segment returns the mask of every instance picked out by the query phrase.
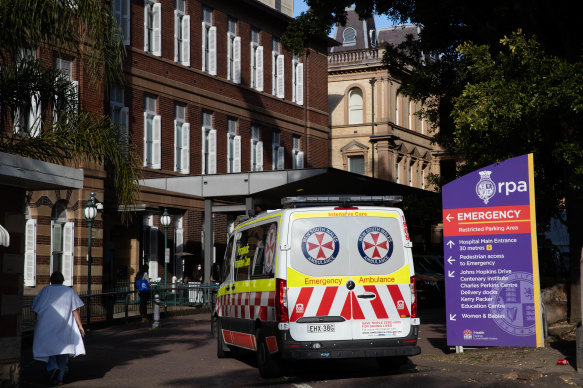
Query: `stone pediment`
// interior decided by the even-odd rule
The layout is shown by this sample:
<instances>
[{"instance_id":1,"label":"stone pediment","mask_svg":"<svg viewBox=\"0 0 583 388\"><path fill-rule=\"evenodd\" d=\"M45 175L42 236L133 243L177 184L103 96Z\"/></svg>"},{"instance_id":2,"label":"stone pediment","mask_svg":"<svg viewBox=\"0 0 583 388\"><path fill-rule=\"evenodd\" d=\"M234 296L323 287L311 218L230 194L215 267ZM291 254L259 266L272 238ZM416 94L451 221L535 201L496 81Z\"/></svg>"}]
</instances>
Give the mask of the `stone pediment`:
<instances>
[{"instance_id":1,"label":"stone pediment","mask_svg":"<svg viewBox=\"0 0 583 388\"><path fill-rule=\"evenodd\" d=\"M366 151L370 148L369 147L355 140L353 140L339 150L342 152L353 151Z\"/></svg>"}]
</instances>

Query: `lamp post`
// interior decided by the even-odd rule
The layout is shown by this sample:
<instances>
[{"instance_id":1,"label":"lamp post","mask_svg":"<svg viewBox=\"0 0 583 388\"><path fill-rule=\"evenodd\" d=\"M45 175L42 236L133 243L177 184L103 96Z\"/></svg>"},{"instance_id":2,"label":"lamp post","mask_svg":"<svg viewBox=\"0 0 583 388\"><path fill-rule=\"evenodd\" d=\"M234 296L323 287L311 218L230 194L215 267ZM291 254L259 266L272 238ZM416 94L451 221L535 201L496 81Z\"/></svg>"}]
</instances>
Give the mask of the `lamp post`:
<instances>
[{"instance_id":1,"label":"lamp post","mask_svg":"<svg viewBox=\"0 0 583 388\"><path fill-rule=\"evenodd\" d=\"M167 256L167 243L168 239L167 238L168 228L171 222L171 218L166 208L165 208L163 213L160 219L161 224L164 228L164 257L165 255L164 264L164 288L167 288L167 261L168 263Z\"/></svg>"},{"instance_id":2,"label":"lamp post","mask_svg":"<svg viewBox=\"0 0 583 388\"><path fill-rule=\"evenodd\" d=\"M91 248L92 244L92 224L97 214L97 208L95 202L95 193L91 191L89 200L84 210L84 215L88 223L88 272L87 293L88 297L87 316L87 324L91 323L90 322L91 312L91 302L90 298L91 292L91 278L92 256Z\"/></svg>"},{"instance_id":3,"label":"lamp post","mask_svg":"<svg viewBox=\"0 0 583 388\"><path fill-rule=\"evenodd\" d=\"M376 82L377 81L375 77L374 77L369 80L369 81L371 85L371 111L372 115L371 120L372 124L371 125L371 137L374 136L375 123L374 112L374 86ZM375 175L374 149L375 144L376 143L372 142L372 167L371 169L373 179Z\"/></svg>"}]
</instances>

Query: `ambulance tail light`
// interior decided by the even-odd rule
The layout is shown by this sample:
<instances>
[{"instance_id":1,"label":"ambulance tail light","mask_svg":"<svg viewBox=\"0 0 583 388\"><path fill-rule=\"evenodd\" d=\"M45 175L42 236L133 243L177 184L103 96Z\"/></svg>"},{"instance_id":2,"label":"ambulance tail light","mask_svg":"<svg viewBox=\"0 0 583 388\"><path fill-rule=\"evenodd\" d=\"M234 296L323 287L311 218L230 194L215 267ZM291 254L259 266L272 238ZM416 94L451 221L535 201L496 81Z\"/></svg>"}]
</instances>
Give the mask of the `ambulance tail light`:
<instances>
[{"instance_id":1,"label":"ambulance tail light","mask_svg":"<svg viewBox=\"0 0 583 388\"><path fill-rule=\"evenodd\" d=\"M417 316L417 298L415 281L415 277L411 275L410 280L411 300L411 318L416 318Z\"/></svg>"},{"instance_id":2,"label":"ambulance tail light","mask_svg":"<svg viewBox=\"0 0 583 388\"><path fill-rule=\"evenodd\" d=\"M289 318L287 304L288 303L287 296L287 284L286 280L281 279L277 278L276 281L276 296L275 294L276 321L281 322L289 322Z\"/></svg>"}]
</instances>

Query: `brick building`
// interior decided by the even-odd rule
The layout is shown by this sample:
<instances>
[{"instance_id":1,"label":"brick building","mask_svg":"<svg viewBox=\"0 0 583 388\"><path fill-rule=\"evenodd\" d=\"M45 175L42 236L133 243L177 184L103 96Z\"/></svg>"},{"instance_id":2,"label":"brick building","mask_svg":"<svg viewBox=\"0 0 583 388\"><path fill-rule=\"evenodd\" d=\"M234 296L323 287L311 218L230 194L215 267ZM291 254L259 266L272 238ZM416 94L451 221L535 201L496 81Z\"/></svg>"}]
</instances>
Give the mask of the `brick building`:
<instances>
[{"instance_id":1,"label":"brick building","mask_svg":"<svg viewBox=\"0 0 583 388\"><path fill-rule=\"evenodd\" d=\"M80 63L73 57L61 57L46 47L32 53L65 72L78 90L81 109L110 115L127 135L128 140L142 157L144 182L161 177L183 178L219 176L256 171L285 170L328 166L328 145L329 137L327 105L326 41L314 41L299 58L287 52L278 41L291 17L257 0L207 2L191 0L132 1L114 0L111 8L120 24L127 55L124 64L125 84L98 88L91 85ZM117 207L110 179L100 166L75 166L84 170L83 189L64 188L50 191L30 191L27 195L24 234L25 247L24 296L32 298L47 284L51 271L60 270L65 274L66 282L82 295L87 289L87 264L88 226L82 213L92 191L102 206L92 226L92 293L132 284L139 265L148 264L152 279L164 278L164 230L159 217L166 208L173 219L167 231L171 255L166 280L190 278L195 265L203 261L205 203L202 195L185 194L143 185L136 205L132 209ZM214 259L221 260L227 233L237 213L215 212L209 222L213 224L212 255ZM129 224L121 221L123 211L133 214ZM31 134L35 128L25 128ZM214 204L228 204L223 200Z\"/></svg>"},{"instance_id":2,"label":"brick building","mask_svg":"<svg viewBox=\"0 0 583 388\"><path fill-rule=\"evenodd\" d=\"M164 177L188 177L328 166L328 131L327 127L326 42L314 42L300 59L285 51L278 40L291 18L255 0L205 2L186 0L137 3L120 0L112 3L123 29L127 52L125 86L112 88L109 103L111 114L127 131L130 140L143 158L144 178L148 180ZM103 281L105 285L132 279L139 264L148 264L152 278L162 278L162 228L158 221L163 208L167 208L173 219L168 234L171 252L191 252L192 256L171 257L168 276L190 277L195 264L202 262L203 246L204 204L200 196L175 193L143 186L133 224L128 228L119 223L116 212L105 212ZM214 224L213 258L221 260L227 232L235 216L216 212L211 220Z\"/></svg>"}]
</instances>

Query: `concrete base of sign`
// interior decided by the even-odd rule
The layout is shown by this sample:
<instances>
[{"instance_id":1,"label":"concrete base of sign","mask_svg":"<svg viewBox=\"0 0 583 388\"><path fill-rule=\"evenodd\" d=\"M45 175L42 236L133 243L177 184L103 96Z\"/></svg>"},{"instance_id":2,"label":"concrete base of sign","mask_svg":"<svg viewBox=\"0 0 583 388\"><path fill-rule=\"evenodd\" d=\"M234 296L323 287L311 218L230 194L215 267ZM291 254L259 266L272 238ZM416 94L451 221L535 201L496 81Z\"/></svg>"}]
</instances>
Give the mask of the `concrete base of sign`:
<instances>
[{"instance_id":1,"label":"concrete base of sign","mask_svg":"<svg viewBox=\"0 0 583 388\"><path fill-rule=\"evenodd\" d=\"M463 353L464 349L464 347L462 346L456 346L456 353Z\"/></svg>"}]
</instances>

